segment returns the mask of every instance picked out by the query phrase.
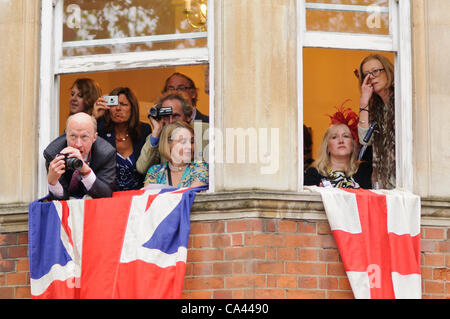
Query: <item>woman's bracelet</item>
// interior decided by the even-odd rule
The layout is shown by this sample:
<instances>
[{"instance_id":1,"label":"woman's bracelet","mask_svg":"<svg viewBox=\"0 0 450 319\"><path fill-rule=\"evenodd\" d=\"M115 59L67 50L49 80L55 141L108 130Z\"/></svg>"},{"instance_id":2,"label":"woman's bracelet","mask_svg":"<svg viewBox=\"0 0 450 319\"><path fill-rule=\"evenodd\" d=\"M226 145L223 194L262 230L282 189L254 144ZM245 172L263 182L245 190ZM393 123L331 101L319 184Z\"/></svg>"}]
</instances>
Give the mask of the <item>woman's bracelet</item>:
<instances>
[{"instance_id":1,"label":"woman's bracelet","mask_svg":"<svg viewBox=\"0 0 450 319\"><path fill-rule=\"evenodd\" d=\"M369 113L370 113L368 109L369 108L364 107L366 108L360 108L360 112L365 111Z\"/></svg>"}]
</instances>

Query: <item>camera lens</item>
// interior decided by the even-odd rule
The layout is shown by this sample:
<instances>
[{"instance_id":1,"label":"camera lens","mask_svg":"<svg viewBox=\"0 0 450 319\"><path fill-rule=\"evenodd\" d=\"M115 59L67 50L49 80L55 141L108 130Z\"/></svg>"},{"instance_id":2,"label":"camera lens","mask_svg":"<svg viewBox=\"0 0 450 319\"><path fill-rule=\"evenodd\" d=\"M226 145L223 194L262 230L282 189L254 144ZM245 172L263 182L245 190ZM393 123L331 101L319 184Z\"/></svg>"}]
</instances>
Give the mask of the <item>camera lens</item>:
<instances>
[{"instance_id":1,"label":"camera lens","mask_svg":"<svg viewBox=\"0 0 450 319\"><path fill-rule=\"evenodd\" d=\"M149 112L148 117L158 118L159 116L158 108L154 107L152 107Z\"/></svg>"},{"instance_id":2,"label":"camera lens","mask_svg":"<svg viewBox=\"0 0 450 319\"><path fill-rule=\"evenodd\" d=\"M66 161L66 167L69 169L78 170L82 168L83 164L83 163L80 159L76 158L67 158Z\"/></svg>"}]
</instances>

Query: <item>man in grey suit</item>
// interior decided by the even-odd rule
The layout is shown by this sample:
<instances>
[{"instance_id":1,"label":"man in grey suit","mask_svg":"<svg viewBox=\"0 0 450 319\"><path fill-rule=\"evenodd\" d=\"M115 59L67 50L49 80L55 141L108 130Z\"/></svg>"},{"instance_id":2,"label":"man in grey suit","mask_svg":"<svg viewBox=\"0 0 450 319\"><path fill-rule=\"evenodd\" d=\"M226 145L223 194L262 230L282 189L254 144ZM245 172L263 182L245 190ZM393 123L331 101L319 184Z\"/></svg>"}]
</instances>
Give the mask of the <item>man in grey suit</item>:
<instances>
[{"instance_id":1,"label":"man in grey suit","mask_svg":"<svg viewBox=\"0 0 450 319\"><path fill-rule=\"evenodd\" d=\"M44 151L44 157L46 160L47 175L50 198L56 200L66 200L70 197L82 198L85 194L93 198L107 197L111 197L114 189L116 174L116 150L106 141L97 135L96 119L87 114L82 112L71 115L68 119L66 126L66 133L60 136L50 143ZM65 157L80 159L78 169L67 167Z\"/></svg>"}]
</instances>

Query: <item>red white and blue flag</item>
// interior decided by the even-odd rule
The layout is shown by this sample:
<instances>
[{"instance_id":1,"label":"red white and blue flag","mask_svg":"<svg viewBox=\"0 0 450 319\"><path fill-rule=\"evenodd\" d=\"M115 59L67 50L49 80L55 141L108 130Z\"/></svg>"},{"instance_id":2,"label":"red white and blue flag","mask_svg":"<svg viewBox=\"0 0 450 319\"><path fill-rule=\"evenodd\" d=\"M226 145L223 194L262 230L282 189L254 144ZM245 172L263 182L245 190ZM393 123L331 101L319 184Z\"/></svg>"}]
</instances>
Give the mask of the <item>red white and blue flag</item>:
<instances>
[{"instance_id":1,"label":"red white and blue flag","mask_svg":"<svg viewBox=\"0 0 450 319\"><path fill-rule=\"evenodd\" d=\"M416 299L421 297L420 246L420 197L409 192L398 190L374 190L309 187L307 188L321 193L324 206L331 229L339 250L355 298L362 299Z\"/></svg>"},{"instance_id":2,"label":"red white and blue flag","mask_svg":"<svg viewBox=\"0 0 450 319\"><path fill-rule=\"evenodd\" d=\"M33 298L62 298L67 299L78 298L101 299L116 298L180 298L183 289L190 224L190 210L197 192L208 188L204 186L196 188L166 189L139 191L117 192L110 198L58 201L47 202L39 200L30 204L29 227L29 252L31 292Z\"/></svg>"}]
</instances>

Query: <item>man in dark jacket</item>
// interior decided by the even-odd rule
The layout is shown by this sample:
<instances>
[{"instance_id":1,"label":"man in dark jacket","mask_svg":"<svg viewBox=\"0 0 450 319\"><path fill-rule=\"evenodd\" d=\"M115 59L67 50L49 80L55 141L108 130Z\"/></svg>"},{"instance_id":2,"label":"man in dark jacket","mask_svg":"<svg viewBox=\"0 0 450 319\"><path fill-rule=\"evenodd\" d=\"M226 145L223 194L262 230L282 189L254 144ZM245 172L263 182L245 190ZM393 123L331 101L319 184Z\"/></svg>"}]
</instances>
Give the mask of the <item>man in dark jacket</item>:
<instances>
[{"instance_id":1,"label":"man in dark jacket","mask_svg":"<svg viewBox=\"0 0 450 319\"><path fill-rule=\"evenodd\" d=\"M82 198L86 194L93 198L108 197L112 196L115 181L116 171L116 150L106 141L97 135L96 119L85 113L77 113L68 117L66 128L66 133L60 136L50 143L44 151L44 157L46 160L47 175L50 198L57 200L66 200L70 197ZM67 159L74 158L80 160L80 166L78 169L70 167L66 167Z\"/></svg>"},{"instance_id":2,"label":"man in dark jacket","mask_svg":"<svg viewBox=\"0 0 450 319\"><path fill-rule=\"evenodd\" d=\"M186 75L181 73L176 72L167 78L162 93L165 93L169 91L181 91L185 93L190 99L193 109L193 115L191 119L192 121L196 121L196 120L204 122L209 123L209 116L203 114L197 109L198 89L195 85L194 81Z\"/></svg>"}]
</instances>

